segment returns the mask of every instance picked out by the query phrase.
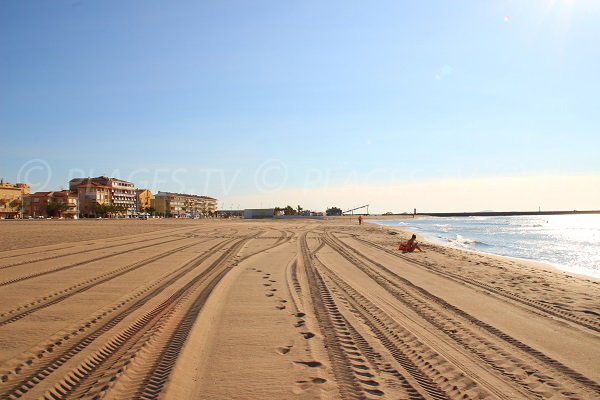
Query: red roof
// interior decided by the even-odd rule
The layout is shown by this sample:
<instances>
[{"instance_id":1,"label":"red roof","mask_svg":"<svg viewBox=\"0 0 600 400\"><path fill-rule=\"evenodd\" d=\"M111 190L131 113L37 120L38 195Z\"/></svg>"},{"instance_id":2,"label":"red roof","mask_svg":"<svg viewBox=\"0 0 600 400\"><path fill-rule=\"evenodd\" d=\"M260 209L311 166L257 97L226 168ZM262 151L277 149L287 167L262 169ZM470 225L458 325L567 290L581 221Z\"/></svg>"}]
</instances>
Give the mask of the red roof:
<instances>
[{"instance_id":1,"label":"red roof","mask_svg":"<svg viewBox=\"0 0 600 400\"><path fill-rule=\"evenodd\" d=\"M102 188L111 189L111 187L104 185L99 184L92 182L88 182L78 185L78 187L93 187Z\"/></svg>"}]
</instances>

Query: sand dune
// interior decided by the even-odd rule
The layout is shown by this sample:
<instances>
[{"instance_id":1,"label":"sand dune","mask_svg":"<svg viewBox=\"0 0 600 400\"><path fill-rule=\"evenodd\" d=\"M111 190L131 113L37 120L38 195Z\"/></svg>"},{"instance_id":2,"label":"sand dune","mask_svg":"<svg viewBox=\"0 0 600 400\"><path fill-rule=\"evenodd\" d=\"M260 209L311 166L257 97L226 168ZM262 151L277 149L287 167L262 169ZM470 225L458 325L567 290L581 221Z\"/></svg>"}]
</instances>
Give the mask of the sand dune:
<instances>
[{"instance_id":1,"label":"sand dune","mask_svg":"<svg viewBox=\"0 0 600 400\"><path fill-rule=\"evenodd\" d=\"M215 399L540 399L597 399L600 395L600 281L531 263L423 244L424 253L400 254L396 249L403 234L391 235L388 229L368 224L359 226L349 219L321 221L29 221L0 223L4 235L11 240L3 243L0 254L0 398Z\"/></svg>"}]
</instances>

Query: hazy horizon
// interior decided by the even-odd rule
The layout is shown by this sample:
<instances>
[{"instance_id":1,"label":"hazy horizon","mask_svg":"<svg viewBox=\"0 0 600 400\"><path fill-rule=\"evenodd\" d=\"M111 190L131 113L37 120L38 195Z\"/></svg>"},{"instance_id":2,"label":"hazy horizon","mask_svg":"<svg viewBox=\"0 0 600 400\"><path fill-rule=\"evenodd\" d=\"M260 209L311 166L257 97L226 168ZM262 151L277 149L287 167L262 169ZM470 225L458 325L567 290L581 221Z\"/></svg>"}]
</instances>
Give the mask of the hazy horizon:
<instances>
[{"instance_id":1,"label":"hazy horizon","mask_svg":"<svg viewBox=\"0 0 600 400\"><path fill-rule=\"evenodd\" d=\"M600 64L600 17L600 3L591 0L467 1L458 4L444 1L409 2L382 1L367 5L358 1L284 3L269 1L179 2L175 5L158 1L80 1L16 1L0 3L0 131L5 141L0 158L0 176L9 181L25 180L34 191L67 188L72 177L107 175L133 181L137 187L207 195L219 199L219 208L244 208L292 205L320 211L333 205L346 209L370 203L372 213L423 211L431 212L600 209L600 118L596 112Z\"/></svg>"}]
</instances>

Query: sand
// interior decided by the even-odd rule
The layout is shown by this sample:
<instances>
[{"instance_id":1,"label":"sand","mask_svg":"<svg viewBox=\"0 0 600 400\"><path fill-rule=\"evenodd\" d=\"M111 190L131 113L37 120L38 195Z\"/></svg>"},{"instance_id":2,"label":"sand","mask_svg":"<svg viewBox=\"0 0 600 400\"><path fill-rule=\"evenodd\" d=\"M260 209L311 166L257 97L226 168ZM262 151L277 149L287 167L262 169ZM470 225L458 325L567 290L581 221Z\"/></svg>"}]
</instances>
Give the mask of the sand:
<instances>
[{"instance_id":1,"label":"sand","mask_svg":"<svg viewBox=\"0 0 600 400\"><path fill-rule=\"evenodd\" d=\"M545 265L469 252L423 243L424 253L398 253L398 244L407 234L367 223L361 226L349 218L323 220L249 221L236 220L210 221L149 220L145 221L8 221L0 223L0 392L0 398L327 399L600 399L600 281L560 271Z\"/></svg>"}]
</instances>

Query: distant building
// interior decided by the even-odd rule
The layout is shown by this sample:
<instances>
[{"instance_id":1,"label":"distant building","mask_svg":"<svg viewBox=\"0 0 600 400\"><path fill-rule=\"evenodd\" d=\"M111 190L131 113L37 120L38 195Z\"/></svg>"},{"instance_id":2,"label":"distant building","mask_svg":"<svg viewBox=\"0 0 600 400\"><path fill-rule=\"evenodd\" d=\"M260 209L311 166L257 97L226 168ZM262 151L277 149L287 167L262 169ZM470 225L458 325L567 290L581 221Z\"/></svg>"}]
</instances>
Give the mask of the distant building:
<instances>
[{"instance_id":1,"label":"distant building","mask_svg":"<svg viewBox=\"0 0 600 400\"><path fill-rule=\"evenodd\" d=\"M30 195L30 201L31 217L49 217L51 216L76 219L78 218L78 196L77 192L66 190L50 192L37 192ZM53 208L52 206L57 206L65 203L65 206Z\"/></svg>"},{"instance_id":2,"label":"distant building","mask_svg":"<svg viewBox=\"0 0 600 400\"><path fill-rule=\"evenodd\" d=\"M30 190L28 185L21 183L15 184L7 183L2 179L0 182L0 219L13 218L20 218L23 216L24 200L24 196L29 195Z\"/></svg>"},{"instance_id":3,"label":"distant building","mask_svg":"<svg viewBox=\"0 0 600 400\"><path fill-rule=\"evenodd\" d=\"M228 218L243 217L243 212L245 211L240 209L236 209L226 210L221 209L216 212L217 213L217 217L222 218Z\"/></svg>"},{"instance_id":4,"label":"distant building","mask_svg":"<svg viewBox=\"0 0 600 400\"><path fill-rule=\"evenodd\" d=\"M205 217L215 215L217 211L217 200L211 197L188 194L165 192L160 191L155 195L154 202L154 207L158 215L176 217Z\"/></svg>"},{"instance_id":5,"label":"distant building","mask_svg":"<svg viewBox=\"0 0 600 400\"><path fill-rule=\"evenodd\" d=\"M77 178L73 179L69 182L70 190L78 192L81 214L87 216L95 215L94 210L94 206L104 204L122 207L126 214L131 215L135 213L136 209L136 192L134 184L120 179L102 176L93 178L88 177L84 178Z\"/></svg>"},{"instance_id":6,"label":"distant building","mask_svg":"<svg viewBox=\"0 0 600 400\"><path fill-rule=\"evenodd\" d=\"M137 212L144 212L145 209L152 208L156 208L154 203L155 197L150 190L146 189L136 189L137 205Z\"/></svg>"},{"instance_id":7,"label":"distant building","mask_svg":"<svg viewBox=\"0 0 600 400\"><path fill-rule=\"evenodd\" d=\"M273 208L269 208L265 209L245 209L244 211L243 218L246 219L262 219L273 218L274 216L275 209Z\"/></svg>"},{"instance_id":8,"label":"distant building","mask_svg":"<svg viewBox=\"0 0 600 400\"><path fill-rule=\"evenodd\" d=\"M46 211L46 207L49 201L49 194L52 192L35 192L29 196L31 204L30 205L31 213L30 215L34 217L46 217L47 215Z\"/></svg>"},{"instance_id":9,"label":"distant building","mask_svg":"<svg viewBox=\"0 0 600 400\"><path fill-rule=\"evenodd\" d=\"M95 207L99 205L111 205L111 201L110 199L111 195L110 191L111 188L107 186L94 183L88 181L80 185L76 186L80 212L80 216L88 217L92 217L96 216L96 212Z\"/></svg>"}]
</instances>

